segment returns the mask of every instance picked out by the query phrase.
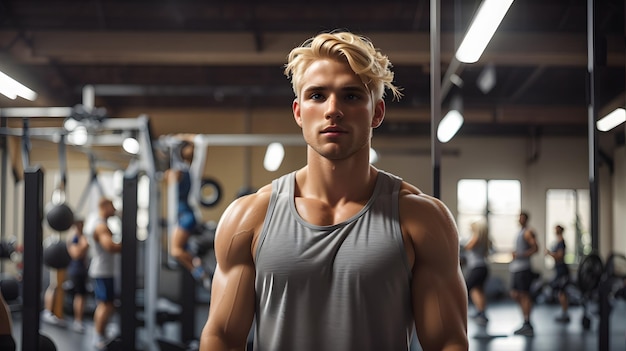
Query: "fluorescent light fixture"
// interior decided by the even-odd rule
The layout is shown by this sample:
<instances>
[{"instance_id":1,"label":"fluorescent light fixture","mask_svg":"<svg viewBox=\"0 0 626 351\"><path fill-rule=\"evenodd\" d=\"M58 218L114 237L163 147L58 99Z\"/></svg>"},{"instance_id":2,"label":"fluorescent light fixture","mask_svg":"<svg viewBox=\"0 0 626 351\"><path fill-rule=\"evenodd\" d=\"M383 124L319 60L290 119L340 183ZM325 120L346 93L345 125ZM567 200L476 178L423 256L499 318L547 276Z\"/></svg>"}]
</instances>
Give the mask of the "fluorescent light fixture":
<instances>
[{"instance_id":1,"label":"fluorescent light fixture","mask_svg":"<svg viewBox=\"0 0 626 351\"><path fill-rule=\"evenodd\" d=\"M467 63L473 63L477 62L494 34L514 0L483 0L465 36L456 53L456 57L460 62Z\"/></svg>"},{"instance_id":2,"label":"fluorescent light fixture","mask_svg":"<svg viewBox=\"0 0 626 351\"><path fill-rule=\"evenodd\" d=\"M379 158L378 154L375 149L370 147L369 154L369 160L370 164L372 164L376 163L379 159Z\"/></svg>"},{"instance_id":3,"label":"fluorescent light fixture","mask_svg":"<svg viewBox=\"0 0 626 351\"><path fill-rule=\"evenodd\" d=\"M9 99L14 100L17 98L17 94L7 86L3 84L0 83L0 94L2 94L9 98Z\"/></svg>"},{"instance_id":4,"label":"fluorescent light fixture","mask_svg":"<svg viewBox=\"0 0 626 351\"><path fill-rule=\"evenodd\" d=\"M8 117L19 117L21 118L25 116L50 117L66 117L72 113L72 108L68 107L13 107L11 108L3 108L2 111L3 116Z\"/></svg>"},{"instance_id":5,"label":"fluorescent light fixture","mask_svg":"<svg viewBox=\"0 0 626 351\"><path fill-rule=\"evenodd\" d=\"M280 166L283 160L285 152L282 144L277 142L273 142L268 145L264 159L264 168L268 171L272 172L277 170Z\"/></svg>"},{"instance_id":6,"label":"fluorescent light fixture","mask_svg":"<svg viewBox=\"0 0 626 351\"><path fill-rule=\"evenodd\" d=\"M440 142L445 143L451 140L458 131L464 122L464 118L458 110L450 110L444 117L439 124L437 132L437 137Z\"/></svg>"},{"instance_id":7,"label":"fluorescent light fixture","mask_svg":"<svg viewBox=\"0 0 626 351\"><path fill-rule=\"evenodd\" d=\"M140 146L138 141L136 138L132 137L128 137L123 140L122 146L125 151L129 153L134 155L138 154L140 150Z\"/></svg>"},{"instance_id":8,"label":"fluorescent light fixture","mask_svg":"<svg viewBox=\"0 0 626 351\"><path fill-rule=\"evenodd\" d=\"M10 99L14 99L18 96L33 101L37 98L37 94L32 90L28 88L4 73L0 71L0 93L10 98Z\"/></svg>"},{"instance_id":9,"label":"fluorescent light fixture","mask_svg":"<svg viewBox=\"0 0 626 351\"><path fill-rule=\"evenodd\" d=\"M609 131L614 128L626 121L626 110L623 108L618 108L613 111L607 115L596 122L596 125L599 130L604 132Z\"/></svg>"}]
</instances>

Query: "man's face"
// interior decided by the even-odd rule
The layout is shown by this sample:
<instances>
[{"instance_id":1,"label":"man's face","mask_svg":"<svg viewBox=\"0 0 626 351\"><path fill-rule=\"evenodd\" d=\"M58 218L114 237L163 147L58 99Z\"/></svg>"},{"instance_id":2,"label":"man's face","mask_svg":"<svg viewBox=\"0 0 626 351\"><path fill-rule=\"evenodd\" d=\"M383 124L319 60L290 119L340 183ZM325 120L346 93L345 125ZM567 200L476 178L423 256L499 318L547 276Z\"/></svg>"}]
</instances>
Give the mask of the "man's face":
<instances>
[{"instance_id":1,"label":"man's face","mask_svg":"<svg viewBox=\"0 0 626 351\"><path fill-rule=\"evenodd\" d=\"M521 226L525 226L527 222L527 216L523 214L520 214L519 219L519 223Z\"/></svg>"},{"instance_id":2,"label":"man's face","mask_svg":"<svg viewBox=\"0 0 626 351\"><path fill-rule=\"evenodd\" d=\"M318 154L325 158L333 160L339 160L347 158L358 152L369 152L369 148L372 128L378 127L384 118L384 101L373 102L370 92L366 88L361 80L351 69L347 63L329 59L324 59L313 62L303 74L299 97L293 104L293 111L295 120L302 129L305 140L309 146Z\"/></svg>"}]
</instances>

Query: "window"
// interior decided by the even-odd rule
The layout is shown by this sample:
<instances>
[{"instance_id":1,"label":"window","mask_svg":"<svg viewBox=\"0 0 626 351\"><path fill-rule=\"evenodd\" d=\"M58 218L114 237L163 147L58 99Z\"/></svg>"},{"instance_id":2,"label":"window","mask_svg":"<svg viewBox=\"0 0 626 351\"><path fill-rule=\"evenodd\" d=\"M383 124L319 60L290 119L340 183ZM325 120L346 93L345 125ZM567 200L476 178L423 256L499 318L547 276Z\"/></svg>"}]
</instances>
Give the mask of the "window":
<instances>
[{"instance_id":1,"label":"window","mask_svg":"<svg viewBox=\"0 0 626 351\"><path fill-rule=\"evenodd\" d=\"M474 179L463 179L458 182L457 191L458 204L457 213L457 220L461 241L466 240L471 235L470 224L475 221L482 219L487 221L495 252L490 258L495 262L501 262L505 263L511 260L511 253L514 249L515 235L519 229L518 221L521 210L521 186L519 180L496 180Z\"/></svg>"},{"instance_id":2,"label":"window","mask_svg":"<svg viewBox=\"0 0 626 351\"><path fill-rule=\"evenodd\" d=\"M550 248L556 240L555 229L556 225L560 225L565 229L563 234L566 245L565 263L577 263L583 257L591 252L591 237L589 232L590 224L590 202L589 191L586 189L549 189L546 194L546 247ZM546 265L549 267L553 265L553 260L546 258Z\"/></svg>"}]
</instances>

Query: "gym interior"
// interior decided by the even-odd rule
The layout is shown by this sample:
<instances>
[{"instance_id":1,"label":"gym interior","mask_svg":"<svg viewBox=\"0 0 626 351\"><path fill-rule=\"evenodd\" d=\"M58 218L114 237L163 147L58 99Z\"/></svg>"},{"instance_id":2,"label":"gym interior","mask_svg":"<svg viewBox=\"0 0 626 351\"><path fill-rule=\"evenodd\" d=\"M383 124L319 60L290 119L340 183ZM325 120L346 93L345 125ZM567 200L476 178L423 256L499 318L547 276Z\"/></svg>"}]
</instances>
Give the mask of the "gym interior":
<instances>
[{"instance_id":1,"label":"gym interior","mask_svg":"<svg viewBox=\"0 0 626 351\"><path fill-rule=\"evenodd\" d=\"M300 3L259 3L241 0L210 4L191 2L89 2L0 0L0 71L28 87L24 94L0 95L0 283L11 312L16 349L92 350L94 298L87 296L84 333L41 322L44 294L52 279L58 281L53 313L60 319L72 321L72 288L66 281L61 255L51 253L56 242L65 242L72 216L85 218L96 210L100 196L112 198L118 213L109 221L115 239L124 243L117 264L118 307L108 332L117 336L108 347L112 350L196 350L201 329L209 312L209 293L167 254L176 220L175 192L165 179L166 171L175 164L180 135L193 135L195 146L193 177L196 214L204 225L206 242L200 242L209 270L215 267L210 238L221 215L232 200L306 164L306 147L291 111L292 89L282 71L290 49L320 31L341 27L367 35L387 53L404 96L399 102L387 97L385 122L373 132L373 166L397 174L423 191L444 200L456 221L461 242L470 236L470 224L477 219L487 219L494 247L489 259L490 274L486 289L490 322L487 327L468 320L469 350L624 350L626 346L626 235L626 157L624 113L626 99L625 1L514 0L478 62L461 63L454 52L485 0L432 0L373 2L321 2L315 10ZM533 289L535 334L532 338L511 334L522 321L520 310L508 295L511 277L508 270L521 211L527 211L540 249L531 262L539 277ZM573 281L570 291L570 323L554 323L560 307L548 284L554 275L554 261L542 253L555 242L554 226L563 225L567 249L565 256ZM437 139L438 125L451 109L462 113L462 125L448 141ZM610 130L597 123L615 111L617 124ZM269 149L282 149L280 160L271 166ZM410 350L422 350L415 337Z\"/></svg>"}]
</instances>

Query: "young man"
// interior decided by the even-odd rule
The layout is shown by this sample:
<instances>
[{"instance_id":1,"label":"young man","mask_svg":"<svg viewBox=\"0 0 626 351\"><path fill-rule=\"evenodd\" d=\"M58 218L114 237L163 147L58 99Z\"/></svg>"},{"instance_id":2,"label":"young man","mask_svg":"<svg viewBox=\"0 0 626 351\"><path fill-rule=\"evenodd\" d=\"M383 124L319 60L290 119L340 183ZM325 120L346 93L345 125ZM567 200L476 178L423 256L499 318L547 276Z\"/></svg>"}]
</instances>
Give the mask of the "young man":
<instances>
[{"instance_id":1,"label":"young man","mask_svg":"<svg viewBox=\"0 0 626 351\"><path fill-rule=\"evenodd\" d=\"M401 95L394 85L390 61L367 39L345 31L317 35L291 51L285 72L291 79L296 98L292 106L295 121L301 128L307 145L307 166L273 181L258 192L235 200L224 213L217 228L216 241L217 270L215 274L209 316L201 336L201 350L244 350L250 326L256 320L254 350L408 350L414 325L423 350L467 350L467 293L459 264L457 227L450 213L443 203L396 177L370 165L369 158L372 131L382 123L385 114L384 89L388 87L397 98Z\"/></svg>"},{"instance_id":2,"label":"young man","mask_svg":"<svg viewBox=\"0 0 626 351\"><path fill-rule=\"evenodd\" d=\"M95 331L94 336L94 346L99 350L104 350L108 341L105 334L107 325L115 310L114 302L115 298L114 279L114 254L121 252L121 244L113 241L113 235L107 224L107 219L115 215L115 208L112 201L106 197L99 200L98 209L98 216L87 225L85 227L85 234L89 240L89 244L93 249L91 262L89 268L89 276L92 280L94 287L94 292L97 303L93 318Z\"/></svg>"},{"instance_id":3,"label":"young man","mask_svg":"<svg viewBox=\"0 0 626 351\"><path fill-rule=\"evenodd\" d=\"M533 305L533 300L530 294L530 288L534 278L534 274L532 270L530 257L538 251L538 247L535 233L528 225L529 214L523 211L519 217L520 230L516 237L515 250L512 254L513 259L509 266L509 270L512 276L512 283L511 296L520 306L524 320L522 327L513 333L517 335L530 336L534 336L534 329L530 321L530 316Z\"/></svg>"}]
</instances>

